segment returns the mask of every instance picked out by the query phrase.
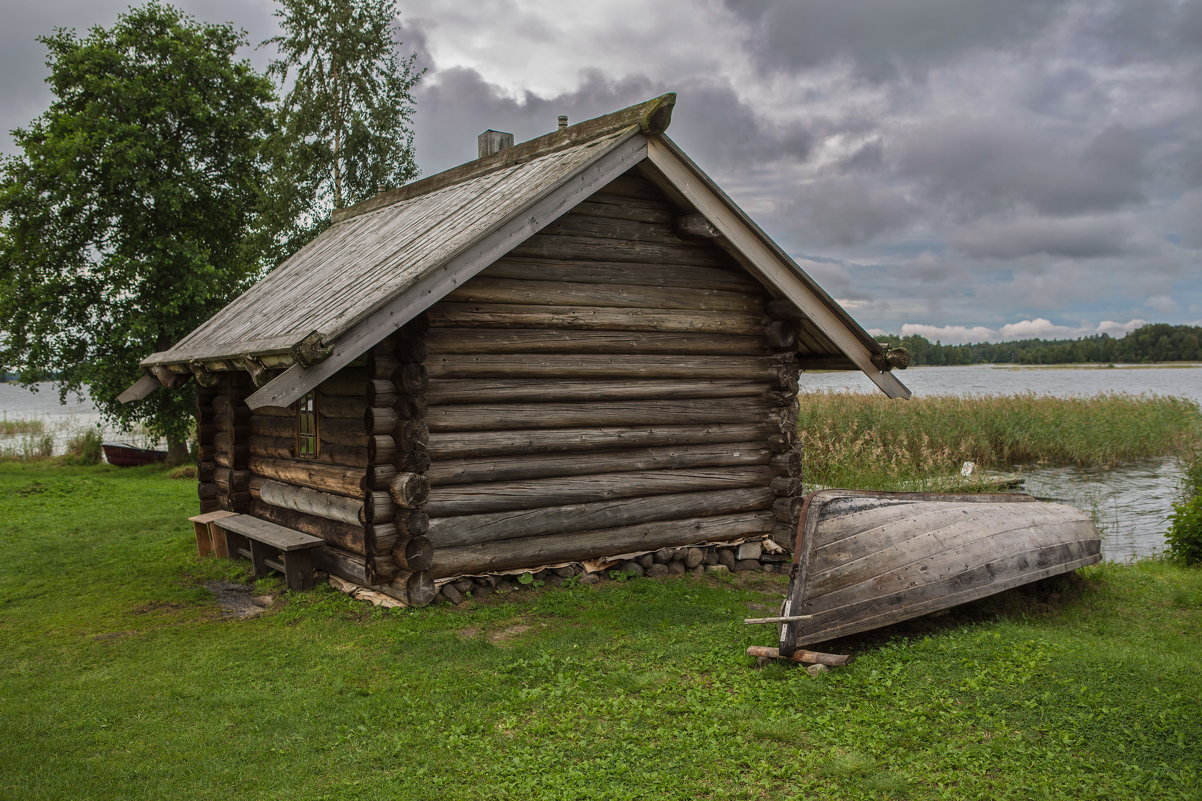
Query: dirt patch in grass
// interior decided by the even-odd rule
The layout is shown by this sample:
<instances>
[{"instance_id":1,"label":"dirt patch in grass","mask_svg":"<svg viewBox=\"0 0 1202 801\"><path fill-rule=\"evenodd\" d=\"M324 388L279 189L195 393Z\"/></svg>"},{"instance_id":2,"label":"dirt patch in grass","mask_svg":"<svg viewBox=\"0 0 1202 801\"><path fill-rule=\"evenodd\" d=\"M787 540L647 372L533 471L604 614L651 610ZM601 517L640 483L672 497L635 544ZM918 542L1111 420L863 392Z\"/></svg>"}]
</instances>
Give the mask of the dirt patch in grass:
<instances>
[{"instance_id":1,"label":"dirt patch in grass","mask_svg":"<svg viewBox=\"0 0 1202 801\"><path fill-rule=\"evenodd\" d=\"M258 616L272 604L274 597L270 595L254 596L252 586L226 581L207 581L204 585L213 595L218 605L222 610L224 618L247 619Z\"/></svg>"}]
</instances>

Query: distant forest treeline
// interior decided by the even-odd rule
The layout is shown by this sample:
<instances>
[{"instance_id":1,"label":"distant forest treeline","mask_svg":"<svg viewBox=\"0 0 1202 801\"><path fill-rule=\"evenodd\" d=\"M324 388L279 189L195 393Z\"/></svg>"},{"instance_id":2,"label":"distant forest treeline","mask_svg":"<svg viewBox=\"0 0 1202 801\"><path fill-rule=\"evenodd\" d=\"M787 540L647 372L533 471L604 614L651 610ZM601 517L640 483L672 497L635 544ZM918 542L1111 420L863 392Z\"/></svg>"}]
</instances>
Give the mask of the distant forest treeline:
<instances>
[{"instance_id":1,"label":"distant forest treeline","mask_svg":"<svg viewBox=\"0 0 1202 801\"><path fill-rule=\"evenodd\" d=\"M1032 339L995 343L945 345L917 335L906 336L886 335L879 339L892 346L902 346L908 350L914 365L959 365L987 363L1046 364L1082 363L1146 363L1176 361L1202 361L1202 327L1161 324L1148 324L1117 339L1105 334L1074 340L1052 340Z\"/></svg>"}]
</instances>

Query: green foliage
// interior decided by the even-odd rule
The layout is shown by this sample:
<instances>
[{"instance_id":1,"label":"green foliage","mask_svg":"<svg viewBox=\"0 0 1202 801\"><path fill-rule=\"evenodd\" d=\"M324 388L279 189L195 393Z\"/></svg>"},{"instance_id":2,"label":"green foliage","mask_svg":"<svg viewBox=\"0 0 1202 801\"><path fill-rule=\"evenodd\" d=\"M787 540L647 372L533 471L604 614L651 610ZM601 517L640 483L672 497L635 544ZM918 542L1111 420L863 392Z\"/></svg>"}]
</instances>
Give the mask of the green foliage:
<instances>
[{"instance_id":1,"label":"green foliage","mask_svg":"<svg viewBox=\"0 0 1202 801\"><path fill-rule=\"evenodd\" d=\"M1196 403L1182 398L1114 394L1072 398L1027 395L1009 396L927 396L900 403L880 396L845 393L816 393L804 395L800 402L799 431L805 455L807 481L824 486L870 489L901 489L903 483L958 473L963 462L972 461L980 468L1001 468L1028 463L1110 466L1129 460L1190 452L1202 439L1202 413Z\"/></svg>"},{"instance_id":2,"label":"green foliage","mask_svg":"<svg viewBox=\"0 0 1202 801\"><path fill-rule=\"evenodd\" d=\"M1185 462L1180 501L1173 506L1174 511L1170 516L1170 527L1166 537L1169 556L1189 565L1202 565L1202 451L1196 451Z\"/></svg>"},{"instance_id":3,"label":"green foliage","mask_svg":"<svg viewBox=\"0 0 1202 801\"><path fill-rule=\"evenodd\" d=\"M1029 365L1079 363L1144 363L1178 361L1202 361L1202 327L1181 325L1149 324L1139 328L1118 339L1102 334L1075 340L1051 340L1033 339L994 343L976 343L960 345L933 343L918 334L902 337L887 335L881 339L892 346L906 347L915 365L959 365L989 363L1024 364Z\"/></svg>"},{"instance_id":4,"label":"green foliage","mask_svg":"<svg viewBox=\"0 0 1202 801\"><path fill-rule=\"evenodd\" d=\"M411 93L422 73L414 69L414 57L399 59L395 40L397 11L395 0L281 0L276 14L285 33L269 41L277 47L280 57L268 68L284 91L279 123L284 143L282 170L276 176L299 189L302 219L311 227L326 222L332 209L351 205L407 181L418 174L413 156L411 123L413 100Z\"/></svg>"},{"instance_id":5,"label":"green foliage","mask_svg":"<svg viewBox=\"0 0 1202 801\"><path fill-rule=\"evenodd\" d=\"M39 380L47 371L57 374L62 396L86 386L104 416L127 427L141 421L153 432L179 442L186 433L193 407L192 388L156 392L143 401L122 406L114 398L139 377L139 360L172 345L216 311L262 271L269 232L260 213L262 178L267 168L263 145L271 120L272 84L233 56L245 39L230 26L200 23L172 7L153 2L126 12L110 29L95 27L83 38L63 28L39 40L48 48L49 83L55 98L48 110L27 127L13 132L20 154L5 159L0 182L0 304L0 364L16 370L23 382Z\"/></svg>"},{"instance_id":6,"label":"green foliage","mask_svg":"<svg viewBox=\"0 0 1202 801\"><path fill-rule=\"evenodd\" d=\"M87 465L99 464L103 458L102 439L100 431L95 428L89 427L69 439L67 443L63 461L68 464Z\"/></svg>"},{"instance_id":7,"label":"green foliage","mask_svg":"<svg viewBox=\"0 0 1202 801\"><path fill-rule=\"evenodd\" d=\"M856 655L854 663L814 678L786 665L754 670L745 646L771 644L772 627L747 627L741 620L779 605L786 581L779 575L735 574L727 585L699 575L518 592L454 607L380 611L323 586L303 594L281 593L277 579L258 583L278 599L262 617L249 620L224 619L203 581L246 579L246 562L197 558L187 516L195 511L195 485L168 479L161 468L53 468L0 464L0 730L21 735L0 738L0 796L24 799L229 799L341 799L765 799L1194 799L1202 792L1202 654L1195 635L1202 623L1202 572L1159 562L1088 569L1081 580L1007 593L1004 598L833 647Z\"/></svg>"}]
</instances>

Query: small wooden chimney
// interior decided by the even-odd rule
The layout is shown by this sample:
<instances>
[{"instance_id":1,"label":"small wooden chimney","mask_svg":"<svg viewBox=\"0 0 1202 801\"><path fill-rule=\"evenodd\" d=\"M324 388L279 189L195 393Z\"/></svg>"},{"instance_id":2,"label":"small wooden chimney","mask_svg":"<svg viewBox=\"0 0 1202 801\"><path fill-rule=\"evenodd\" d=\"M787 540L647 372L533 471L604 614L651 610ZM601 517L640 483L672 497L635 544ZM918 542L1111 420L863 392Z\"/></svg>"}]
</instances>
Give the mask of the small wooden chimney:
<instances>
[{"instance_id":1,"label":"small wooden chimney","mask_svg":"<svg viewBox=\"0 0 1202 801\"><path fill-rule=\"evenodd\" d=\"M489 129L478 135L478 157L481 158L492 155L514 145L514 134Z\"/></svg>"}]
</instances>

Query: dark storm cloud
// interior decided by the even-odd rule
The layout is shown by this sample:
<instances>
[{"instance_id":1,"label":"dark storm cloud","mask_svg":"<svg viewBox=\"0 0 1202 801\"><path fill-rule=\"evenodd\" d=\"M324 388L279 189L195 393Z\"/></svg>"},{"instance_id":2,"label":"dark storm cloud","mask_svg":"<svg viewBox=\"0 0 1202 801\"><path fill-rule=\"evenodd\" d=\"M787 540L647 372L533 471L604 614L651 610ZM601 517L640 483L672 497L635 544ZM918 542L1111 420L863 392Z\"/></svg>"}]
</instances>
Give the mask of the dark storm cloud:
<instances>
[{"instance_id":1,"label":"dark storm cloud","mask_svg":"<svg viewBox=\"0 0 1202 801\"><path fill-rule=\"evenodd\" d=\"M1061 219L1045 217L1032 217L1008 222L979 222L961 229L952 235L950 242L959 253L976 258L1010 260L1040 255L1082 260L1119 256L1133 252L1129 231L1112 219L1100 217L1096 218Z\"/></svg>"},{"instance_id":2,"label":"dark storm cloud","mask_svg":"<svg viewBox=\"0 0 1202 801\"><path fill-rule=\"evenodd\" d=\"M441 170L475 157L475 134L489 128L513 132L519 142L554 130L558 115L567 114L571 122L579 122L669 91L678 91L681 99L674 111L671 134L679 132L682 146L703 155L708 165L720 167L775 160L804 161L809 155L814 137L802 125L777 122L763 117L729 86L697 80L661 83L639 73L612 80L597 70L583 70L573 91L543 96L528 91L512 97L472 68L435 69L418 88L417 142L419 157L426 172ZM446 131L459 132L453 137L446 137Z\"/></svg>"},{"instance_id":3,"label":"dark storm cloud","mask_svg":"<svg viewBox=\"0 0 1202 801\"><path fill-rule=\"evenodd\" d=\"M960 117L928 120L898 139L897 171L919 181L936 201L964 204L959 211L972 216L1026 206L1046 214L1067 215L1117 208L1143 200L1142 183L1148 175L1144 167L1145 144L1140 136L1122 127L1107 128L1084 140L998 118Z\"/></svg>"},{"instance_id":4,"label":"dark storm cloud","mask_svg":"<svg viewBox=\"0 0 1202 801\"><path fill-rule=\"evenodd\" d=\"M881 2L870 0L727 0L726 7L751 23L754 33L749 47L762 65L787 71L808 68L839 60L850 62L862 76L878 81L902 74L920 74L934 66L951 61L975 49L1001 47L1018 48L1059 13L1063 3L1044 0L912 0L908 2Z\"/></svg>"}]
</instances>

